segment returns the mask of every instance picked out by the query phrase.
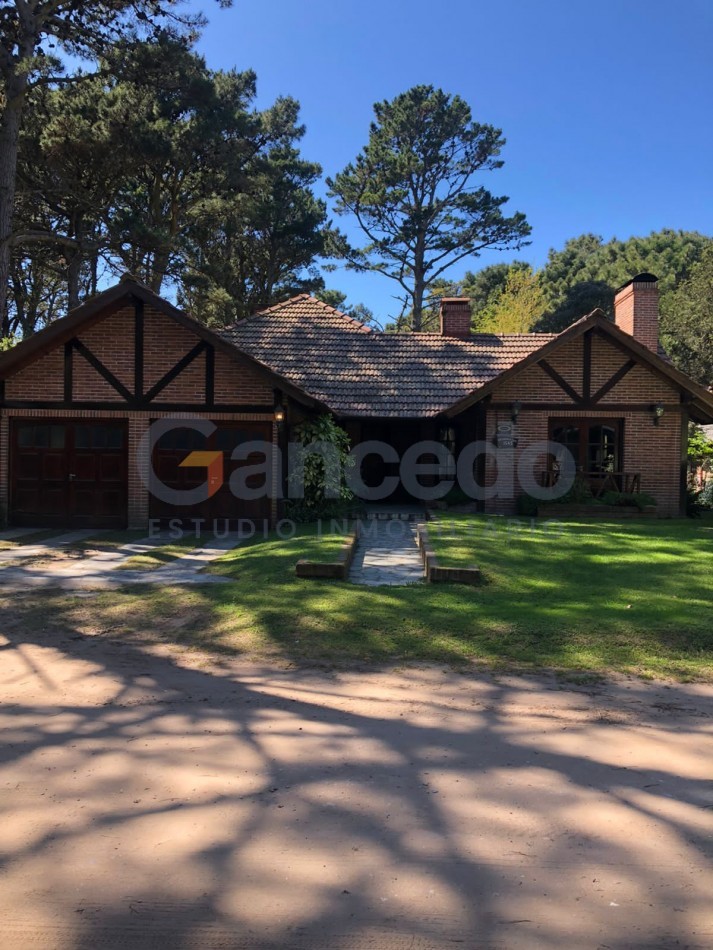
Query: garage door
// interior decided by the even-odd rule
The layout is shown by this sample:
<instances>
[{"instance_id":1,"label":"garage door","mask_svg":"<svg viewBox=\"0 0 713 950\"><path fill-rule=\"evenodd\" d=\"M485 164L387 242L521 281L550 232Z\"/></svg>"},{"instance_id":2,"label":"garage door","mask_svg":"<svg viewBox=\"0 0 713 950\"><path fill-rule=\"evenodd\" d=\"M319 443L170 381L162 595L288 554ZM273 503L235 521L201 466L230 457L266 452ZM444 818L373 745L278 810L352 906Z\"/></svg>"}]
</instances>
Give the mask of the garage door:
<instances>
[{"instance_id":1,"label":"garage door","mask_svg":"<svg viewBox=\"0 0 713 950\"><path fill-rule=\"evenodd\" d=\"M10 519L15 525L124 528L127 522L127 440L126 423L122 421L98 422L43 421L18 419L12 421L11 446Z\"/></svg>"},{"instance_id":2,"label":"garage door","mask_svg":"<svg viewBox=\"0 0 713 950\"><path fill-rule=\"evenodd\" d=\"M234 461L230 457L235 447L250 441L271 441L272 429L270 423L217 422L215 431L208 438L193 429L176 427L167 432L158 440L153 457L153 468L160 481L171 489L186 491L205 484L207 476L206 469L199 467L187 467L180 465L192 451L221 451L223 455L223 483L220 489L207 500L191 506L178 506L168 503L153 495L150 500L150 517L164 522L170 519L179 519L185 522L203 518L208 526L218 522L221 529L227 524L234 527L239 519L248 519L259 523L270 518L270 498L245 499L236 497L229 488L230 475L241 466L257 466L265 462L263 453L252 454L246 460ZM261 488L264 484L264 475L247 476L246 483L249 488Z\"/></svg>"}]
</instances>

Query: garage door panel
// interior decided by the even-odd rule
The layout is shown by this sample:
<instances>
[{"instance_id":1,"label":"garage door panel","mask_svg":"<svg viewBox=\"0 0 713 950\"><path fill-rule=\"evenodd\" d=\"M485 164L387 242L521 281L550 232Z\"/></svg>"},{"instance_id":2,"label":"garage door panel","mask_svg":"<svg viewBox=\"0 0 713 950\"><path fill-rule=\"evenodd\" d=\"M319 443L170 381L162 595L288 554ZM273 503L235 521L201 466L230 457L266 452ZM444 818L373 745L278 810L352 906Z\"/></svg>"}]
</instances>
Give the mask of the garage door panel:
<instances>
[{"instance_id":1,"label":"garage door panel","mask_svg":"<svg viewBox=\"0 0 713 950\"><path fill-rule=\"evenodd\" d=\"M217 429L207 437L191 430L173 430L160 439L154 451L153 462L154 471L163 485L176 490L190 490L206 483L207 473L205 468L180 467L190 452L195 450L222 451L224 480L222 487L210 498L194 505L173 506L152 495L150 502L150 517L162 519L178 518L184 520L203 519L210 523L227 521L234 523L242 519L262 521L270 518L270 502L268 497L252 500L236 498L229 487L230 474L244 465L258 465L264 463L264 456L254 452L248 460L234 461L230 457L234 449L245 442L264 441L271 443L272 429L269 423L224 422L214 421ZM264 476L259 474L248 477L248 487L259 488L264 484Z\"/></svg>"},{"instance_id":2,"label":"garage door panel","mask_svg":"<svg viewBox=\"0 0 713 950\"><path fill-rule=\"evenodd\" d=\"M99 475L103 483L110 482L124 482L124 458L118 454L106 454L98 456Z\"/></svg>"},{"instance_id":3,"label":"garage door panel","mask_svg":"<svg viewBox=\"0 0 713 950\"><path fill-rule=\"evenodd\" d=\"M121 421L82 423L69 420L44 423L14 420L11 449L10 519L15 524L94 527L124 527L127 522L128 492L127 488L128 472L126 424Z\"/></svg>"},{"instance_id":4,"label":"garage door panel","mask_svg":"<svg viewBox=\"0 0 713 950\"><path fill-rule=\"evenodd\" d=\"M97 456L84 452L75 454L72 466L73 471L72 474L77 480L84 481L94 481L97 476Z\"/></svg>"},{"instance_id":5,"label":"garage door panel","mask_svg":"<svg viewBox=\"0 0 713 950\"><path fill-rule=\"evenodd\" d=\"M41 457L42 478L44 481L55 480L63 480L66 476L66 461L64 457L53 452L49 453L44 453Z\"/></svg>"}]
</instances>

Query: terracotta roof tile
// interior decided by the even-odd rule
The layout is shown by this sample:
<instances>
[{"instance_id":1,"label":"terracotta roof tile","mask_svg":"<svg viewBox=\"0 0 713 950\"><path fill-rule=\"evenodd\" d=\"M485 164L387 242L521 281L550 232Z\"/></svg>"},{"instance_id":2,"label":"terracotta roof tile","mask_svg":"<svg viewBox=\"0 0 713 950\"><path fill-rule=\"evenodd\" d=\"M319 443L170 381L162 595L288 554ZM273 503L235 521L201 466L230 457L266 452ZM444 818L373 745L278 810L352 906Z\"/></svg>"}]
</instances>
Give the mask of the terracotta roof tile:
<instances>
[{"instance_id":1,"label":"terracotta roof tile","mask_svg":"<svg viewBox=\"0 0 713 950\"><path fill-rule=\"evenodd\" d=\"M340 328L368 333L372 332L372 328L355 318L305 293L260 311L248 318L252 320L266 316L279 317L286 319L297 320L307 319L311 321L318 320L321 327L327 324L336 326Z\"/></svg>"},{"instance_id":2,"label":"terracotta roof tile","mask_svg":"<svg viewBox=\"0 0 713 950\"><path fill-rule=\"evenodd\" d=\"M557 334L475 334L466 342L436 334L396 334L375 332L313 298L304 295L247 319L220 333L224 338L288 379L308 394L322 401L338 414L377 417L420 417L437 415L554 338Z\"/></svg>"}]
</instances>

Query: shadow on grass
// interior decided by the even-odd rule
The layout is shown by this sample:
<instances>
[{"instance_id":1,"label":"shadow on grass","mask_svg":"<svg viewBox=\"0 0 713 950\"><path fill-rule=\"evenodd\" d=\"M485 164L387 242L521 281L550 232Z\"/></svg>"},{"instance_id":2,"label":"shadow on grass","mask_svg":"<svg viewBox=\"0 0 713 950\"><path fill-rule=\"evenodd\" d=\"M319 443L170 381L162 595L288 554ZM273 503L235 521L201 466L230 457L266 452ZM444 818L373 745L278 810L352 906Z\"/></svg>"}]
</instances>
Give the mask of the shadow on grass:
<instances>
[{"instance_id":1,"label":"shadow on grass","mask_svg":"<svg viewBox=\"0 0 713 950\"><path fill-rule=\"evenodd\" d=\"M679 678L713 678L713 641L711 637L713 546L695 522L645 522L622 525L565 525L559 534L536 531L513 536L492 534L483 519L451 518L442 522L442 535L431 532L443 560L478 562L489 581L481 587L424 584L400 587L367 588L337 581L298 579L293 570L298 558L316 559L341 542L338 536L322 539L307 531L292 540L253 539L224 556L212 569L233 581L229 584L185 588L131 587L89 598L68 598L65 608L71 621L87 629L105 629L141 641L162 639L219 653L281 656L295 663L322 661L337 664L413 661L481 664L501 668L552 668L566 671L623 672ZM38 598L27 600L25 623L42 625L47 609Z\"/></svg>"}]
</instances>

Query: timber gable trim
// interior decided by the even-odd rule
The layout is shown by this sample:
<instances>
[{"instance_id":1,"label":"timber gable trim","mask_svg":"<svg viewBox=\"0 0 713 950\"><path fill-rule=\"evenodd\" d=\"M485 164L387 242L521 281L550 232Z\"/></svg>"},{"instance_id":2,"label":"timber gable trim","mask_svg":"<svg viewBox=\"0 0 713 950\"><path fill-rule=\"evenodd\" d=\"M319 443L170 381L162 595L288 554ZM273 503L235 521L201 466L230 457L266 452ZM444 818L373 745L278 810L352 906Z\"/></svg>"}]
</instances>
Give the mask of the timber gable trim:
<instances>
[{"instance_id":1,"label":"timber gable trim","mask_svg":"<svg viewBox=\"0 0 713 950\"><path fill-rule=\"evenodd\" d=\"M234 362L250 368L271 389L277 387L307 407L328 410L326 405L251 355L244 352L163 299L135 279L125 276L120 282L0 356L0 379L5 380L15 375L52 350L64 346L64 373L63 400L0 400L0 405L8 407L33 406L76 408L119 406L131 410L144 409L150 406L153 399L166 387L201 353L206 353L204 394L190 405L177 401L170 404L198 411L207 407L225 411L235 411L235 405L215 404L215 351L223 352ZM127 305L133 307L134 384L132 393L77 336ZM145 311L146 305L167 316L199 338L199 342L148 391L144 393L145 331ZM100 399L79 401L72 396L76 374L73 361L77 352L124 399L120 404ZM272 404L267 402L261 407L263 411ZM162 408L169 403L158 402Z\"/></svg>"},{"instance_id":2,"label":"timber gable trim","mask_svg":"<svg viewBox=\"0 0 713 950\"><path fill-rule=\"evenodd\" d=\"M551 340L448 409L445 414L451 418L496 392L503 383L516 377L529 366L538 364L572 400L569 409L584 409L588 408L611 409L600 402L636 365L642 365L679 392L681 401L685 401L703 419L713 416L713 393L696 383L611 322L601 310L596 310L575 323ZM592 340L594 335L601 337L621 351L628 359L599 390L588 398L579 395L548 362L547 358L568 342L584 337L583 350L583 390L591 389L592 355ZM549 404L537 403L543 407Z\"/></svg>"}]
</instances>

